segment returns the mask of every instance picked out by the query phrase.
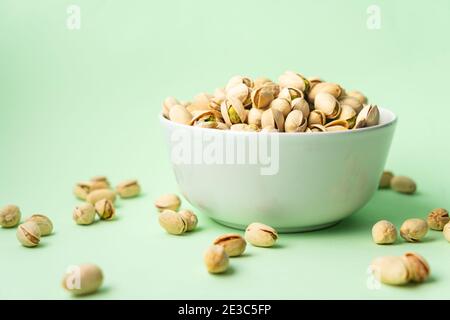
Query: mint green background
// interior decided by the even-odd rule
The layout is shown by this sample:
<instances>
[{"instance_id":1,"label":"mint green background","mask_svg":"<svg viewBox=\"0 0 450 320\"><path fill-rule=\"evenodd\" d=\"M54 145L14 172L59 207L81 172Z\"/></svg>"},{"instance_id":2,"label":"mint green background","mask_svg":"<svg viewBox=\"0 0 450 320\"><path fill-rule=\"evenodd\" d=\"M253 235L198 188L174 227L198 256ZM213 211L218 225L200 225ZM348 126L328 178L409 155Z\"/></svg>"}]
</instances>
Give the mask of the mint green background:
<instances>
[{"instance_id":1,"label":"mint green background","mask_svg":"<svg viewBox=\"0 0 450 320\"><path fill-rule=\"evenodd\" d=\"M386 217L399 225L406 217L423 217L434 207L449 207L449 183L448 120L450 116L448 97L448 75L450 71L450 45L448 40L450 4L447 0L427 1L247 1L109 1L103 0L47 1L2 0L0 7L0 205L16 203L26 216L39 211L53 218L56 232L35 249L22 248L15 237L15 230L0 229L0 298L63 299L71 297L60 288L60 280L67 265L85 262L99 263L105 273L105 287L93 299L119 298L185 299L208 298L270 298L279 299L324 298L412 299L427 298L450 298L450 246L438 232L431 232L424 243L377 246L371 242L370 228L375 221ZM380 190L364 209L334 228L312 233L282 235L276 249L248 248L246 256L231 260L232 271L222 276L211 276L203 268L202 253L215 236L231 230L214 223L200 213L199 231L180 237L166 235L159 226L152 202L160 194L177 190L157 119L162 100L170 94L187 100L197 93L223 85L229 77L237 74L276 77L289 68L310 76L319 75L324 78L364 92L375 102L396 112L400 119L387 166L397 173L415 177L420 191L411 197ZM70 214L78 202L70 193L74 182L104 173L114 182L133 177L138 177L145 191L141 198L119 202L118 220L85 227L74 225ZM409 249L423 254L431 263L432 277L426 284L400 288L383 286L380 290L368 290L366 269L373 258L382 255L401 254ZM66 8L71 2L81 6L81 31L69 31L66 27ZM382 30L368 30L366 9L371 4L378 4L382 11Z\"/></svg>"}]
</instances>

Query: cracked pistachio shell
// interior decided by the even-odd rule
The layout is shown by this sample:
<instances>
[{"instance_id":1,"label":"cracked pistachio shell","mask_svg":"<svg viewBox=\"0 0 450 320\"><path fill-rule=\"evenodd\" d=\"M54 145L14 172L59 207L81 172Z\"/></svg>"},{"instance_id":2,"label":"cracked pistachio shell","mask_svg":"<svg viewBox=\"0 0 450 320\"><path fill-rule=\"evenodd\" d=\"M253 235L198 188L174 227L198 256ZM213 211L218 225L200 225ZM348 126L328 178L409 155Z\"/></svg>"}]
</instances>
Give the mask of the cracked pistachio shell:
<instances>
[{"instance_id":1,"label":"cracked pistachio shell","mask_svg":"<svg viewBox=\"0 0 450 320\"><path fill-rule=\"evenodd\" d=\"M246 248L246 241L241 235L233 233L228 233L230 234L225 234L218 237L213 241L213 244L222 246L224 249L226 254L230 257L234 257L239 256L243 254Z\"/></svg>"},{"instance_id":2,"label":"cracked pistachio shell","mask_svg":"<svg viewBox=\"0 0 450 320\"><path fill-rule=\"evenodd\" d=\"M95 185L94 182L90 181L86 181L88 182L80 182L76 184L73 190L74 195L79 199L82 200L86 200L87 197L90 192L94 190Z\"/></svg>"},{"instance_id":3,"label":"cracked pistachio shell","mask_svg":"<svg viewBox=\"0 0 450 320\"><path fill-rule=\"evenodd\" d=\"M443 234L445 238L449 243L450 241L450 223L448 223L444 226L443 233Z\"/></svg>"},{"instance_id":4,"label":"cracked pistachio shell","mask_svg":"<svg viewBox=\"0 0 450 320\"><path fill-rule=\"evenodd\" d=\"M310 84L310 86L309 91L310 91L318 84L324 82L320 77L311 77L307 79Z\"/></svg>"},{"instance_id":5,"label":"cracked pistachio shell","mask_svg":"<svg viewBox=\"0 0 450 320\"><path fill-rule=\"evenodd\" d=\"M14 227L18 224L19 224L21 217L21 212L18 206L12 205L8 205L0 209L0 225L4 228L10 228Z\"/></svg>"},{"instance_id":6,"label":"cracked pistachio shell","mask_svg":"<svg viewBox=\"0 0 450 320\"><path fill-rule=\"evenodd\" d=\"M347 131L349 129L345 126L339 125L333 125L335 126L330 126L326 127L326 131L329 132L343 131Z\"/></svg>"},{"instance_id":7,"label":"cracked pistachio shell","mask_svg":"<svg viewBox=\"0 0 450 320\"><path fill-rule=\"evenodd\" d=\"M228 269L229 263L229 258L225 251L224 247L219 245L212 245L204 252L204 263L209 273L215 274L224 272Z\"/></svg>"},{"instance_id":8,"label":"cracked pistachio shell","mask_svg":"<svg viewBox=\"0 0 450 320\"><path fill-rule=\"evenodd\" d=\"M177 212L170 210L164 210L159 216L159 223L169 234L178 235L185 233L187 231L187 227L188 225L182 215Z\"/></svg>"},{"instance_id":9,"label":"cracked pistachio shell","mask_svg":"<svg viewBox=\"0 0 450 320\"><path fill-rule=\"evenodd\" d=\"M200 93L194 97L193 101L186 108L187 111L191 113L196 110L205 110L209 109L210 101L213 97L212 95L202 92L204 93Z\"/></svg>"},{"instance_id":10,"label":"cracked pistachio shell","mask_svg":"<svg viewBox=\"0 0 450 320\"><path fill-rule=\"evenodd\" d=\"M314 102L315 109L321 111L325 114L327 119L334 119L338 117L340 113L341 109L339 103L335 97L328 93L325 92L321 92L316 95Z\"/></svg>"},{"instance_id":11,"label":"cracked pistachio shell","mask_svg":"<svg viewBox=\"0 0 450 320\"><path fill-rule=\"evenodd\" d=\"M368 127L374 126L379 124L379 119L380 117L378 107L375 105L365 105L361 111L358 115L356 119L355 129L359 128Z\"/></svg>"},{"instance_id":12,"label":"cracked pistachio shell","mask_svg":"<svg viewBox=\"0 0 450 320\"><path fill-rule=\"evenodd\" d=\"M267 225L260 223L252 223L246 228L245 235L245 239L250 243L255 246L260 247L270 247L274 245L278 238L278 235L275 229Z\"/></svg>"},{"instance_id":13,"label":"cracked pistachio shell","mask_svg":"<svg viewBox=\"0 0 450 320\"><path fill-rule=\"evenodd\" d=\"M269 107L270 103L278 96L280 91L280 87L277 85L272 83L268 83L252 91L251 97L252 101L254 107L261 109L265 109L265 108Z\"/></svg>"},{"instance_id":14,"label":"cracked pistachio shell","mask_svg":"<svg viewBox=\"0 0 450 320\"><path fill-rule=\"evenodd\" d=\"M443 227L450 222L450 219L449 214L447 210L443 208L436 208L429 213L427 219L428 226L433 230L441 231L445 228Z\"/></svg>"},{"instance_id":15,"label":"cracked pistachio shell","mask_svg":"<svg viewBox=\"0 0 450 320\"><path fill-rule=\"evenodd\" d=\"M127 180L118 184L116 188L116 193L122 198L131 198L135 197L139 195L141 191L141 188L137 180Z\"/></svg>"},{"instance_id":16,"label":"cracked pistachio shell","mask_svg":"<svg viewBox=\"0 0 450 320\"><path fill-rule=\"evenodd\" d=\"M319 93L324 92L322 93L327 93L331 95L335 98L338 99L341 95L343 90L342 89L338 84L326 82L320 82L322 83L317 83L310 91L308 94L308 101L313 102L314 102L317 95Z\"/></svg>"},{"instance_id":17,"label":"cracked pistachio shell","mask_svg":"<svg viewBox=\"0 0 450 320\"><path fill-rule=\"evenodd\" d=\"M254 80L254 84L253 88L254 90L268 84L272 84L272 85L276 84L270 79L265 77L259 77Z\"/></svg>"},{"instance_id":18,"label":"cracked pistachio shell","mask_svg":"<svg viewBox=\"0 0 450 320\"><path fill-rule=\"evenodd\" d=\"M258 128L254 125L250 125L243 123L238 123L240 124L235 124L231 126L230 125L230 130L233 131L258 131Z\"/></svg>"},{"instance_id":19,"label":"cracked pistachio shell","mask_svg":"<svg viewBox=\"0 0 450 320\"><path fill-rule=\"evenodd\" d=\"M180 105L174 105L170 110L169 115L169 119L177 123L189 125L192 119L192 114L184 106Z\"/></svg>"},{"instance_id":20,"label":"cracked pistachio shell","mask_svg":"<svg viewBox=\"0 0 450 320\"><path fill-rule=\"evenodd\" d=\"M273 127L277 129L280 133L284 131L284 117L282 113L276 109L269 108L263 112L261 119L261 124L263 128L269 127Z\"/></svg>"},{"instance_id":21,"label":"cracked pistachio shell","mask_svg":"<svg viewBox=\"0 0 450 320\"><path fill-rule=\"evenodd\" d=\"M38 226L40 230L41 236L46 236L51 234L53 230L53 225L51 221L47 216L40 214L33 214L33 215L26 219L26 222L30 221L35 222Z\"/></svg>"},{"instance_id":22,"label":"cracked pistachio shell","mask_svg":"<svg viewBox=\"0 0 450 320\"><path fill-rule=\"evenodd\" d=\"M308 119L308 125L311 129L311 126L318 124L319 125L324 125L326 122L326 116L324 112L319 110L314 110L310 112Z\"/></svg>"},{"instance_id":23,"label":"cracked pistachio shell","mask_svg":"<svg viewBox=\"0 0 450 320\"><path fill-rule=\"evenodd\" d=\"M251 100L251 94L252 90L244 84L242 83L236 85L232 87L227 90L227 98L235 98L240 100L244 107L251 105L252 101Z\"/></svg>"},{"instance_id":24,"label":"cracked pistachio shell","mask_svg":"<svg viewBox=\"0 0 450 320\"><path fill-rule=\"evenodd\" d=\"M253 88L254 87L254 83L253 82L250 78L238 75L231 78L230 78L225 88L225 90L227 93L234 87L242 84L249 88Z\"/></svg>"},{"instance_id":25,"label":"cracked pistachio shell","mask_svg":"<svg viewBox=\"0 0 450 320\"><path fill-rule=\"evenodd\" d=\"M95 176L90 179L90 180L93 184L92 190L101 189L110 188L110 182L109 182L107 177L105 176Z\"/></svg>"},{"instance_id":26,"label":"cracked pistachio shell","mask_svg":"<svg viewBox=\"0 0 450 320\"><path fill-rule=\"evenodd\" d=\"M186 222L187 224L186 230L187 232L192 231L196 228L198 223L198 219L194 212L190 210L182 210L178 212Z\"/></svg>"},{"instance_id":27,"label":"cracked pistachio shell","mask_svg":"<svg viewBox=\"0 0 450 320\"><path fill-rule=\"evenodd\" d=\"M172 106L179 104L181 103L175 98L173 97L168 97L164 100L163 105L163 114L165 118L169 119L169 112Z\"/></svg>"},{"instance_id":28,"label":"cracked pistachio shell","mask_svg":"<svg viewBox=\"0 0 450 320\"><path fill-rule=\"evenodd\" d=\"M214 92L213 96L210 100L209 102L209 106L210 108L220 112L220 106L222 102L226 99L226 95L225 90L224 88L217 88Z\"/></svg>"},{"instance_id":29,"label":"cracked pistachio shell","mask_svg":"<svg viewBox=\"0 0 450 320\"><path fill-rule=\"evenodd\" d=\"M417 253L411 252L406 252L402 257L406 266L408 270L409 276L409 281L418 283L423 282L427 279L430 273L430 269L429 265L425 259Z\"/></svg>"},{"instance_id":30,"label":"cracked pistachio shell","mask_svg":"<svg viewBox=\"0 0 450 320\"><path fill-rule=\"evenodd\" d=\"M384 284L393 285L403 285L409 282L409 272L404 260L402 257L386 256L388 257L381 257L377 258L371 263L371 267L374 277Z\"/></svg>"},{"instance_id":31,"label":"cracked pistachio shell","mask_svg":"<svg viewBox=\"0 0 450 320\"><path fill-rule=\"evenodd\" d=\"M247 114L245 109L242 103L239 99L230 97L223 102L221 106L221 113L224 120L226 124L230 126L234 124L240 123L244 123L246 120Z\"/></svg>"},{"instance_id":32,"label":"cracked pistachio shell","mask_svg":"<svg viewBox=\"0 0 450 320\"><path fill-rule=\"evenodd\" d=\"M250 125L254 125L258 127L261 127L261 119L263 111L263 110L254 107L250 109L248 115L248 124Z\"/></svg>"},{"instance_id":33,"label":"cracked pistachio shell","mask_svg":"<svg viewBox=\"0 0 450 320\"><path fill-rule=\"evenodd\" d=\"M337 119L339 120L334 120L326 124L325 127L328 129L332 127L339 126L343 127L344 129L348 129L349 125L347 121Z\"/></svg>"},{"instance_id":34,"label":"cracked pistachio shell","mask_svg":"<svg viewBox=\"0 0 450 320\"><path fill-rule=\"evenodd\" d=\"M303 98L297 98L291 101L291 109L293 110L297 110L301 111L304 117L307 118L309 117L310 112L310 108L308 102Z\"/></svg>"},{"instance_id":35,"label":"cracked pistachio shell","mask_svg":"<svg viewBox=\"0 0 450 320\"><path fill-rule=\"evenodd\" d=\"M297 73L291 71L287 71L279 77L278 81L281 88L294 88L304 92L308 90L309 88L309 83L307 79L301 75Z\"/></svg>"},{"instance_id":36,"label":"cracked pistachio shell","mask_svg":"<svg viewBox=\"0 0 450 320\"><path fill-rule=\"evenodd\" d=\"M400 234L402 238L409 242L418 242L425 237L428 231L428 225L426 221L422 219L412 218L414 219L411 219L405 220L400 229Z\"/></svg>"},{"instance_id":37,"label":"cracked pistachio shell","mask_svg":"<svg viewBox=\"0 0 450 320\"><path fill-rule=\"evenodd\" d=\"M285 132L304 132L306 129L307 125L307 121L302 112L298 110L292 110L288 115L285 122Z\"/></svg>"},{"instance_id":38,"label":"cracked pistachio shell","mask_svg":"<svg viewBox=\"0 0 450 320\"><path fill-rule=\"evenodd\" d=\"M327 130L328 129L324 126L319 124L314 124L310 126L311 132L326 132Z\"/></svg>"},{"instance_id":39,"label":"cracked pistachio shell","mask_svg":"<svg viewBox=\"0 0 450 320\"><path fill-rule=\"evenodd\" d=\"M348 124L348 128L353 128L355 124L357 115L356 111L351 107L347 105L341 105L341 112L338 118L338 120L345 120Z\"/></svg>"},{"instance_id":40,"label":"cracked pistachio shell","mask_svg":"<svg viewBox=\"0 0 450 320\"><path fill-rule=\"evenodd\" d=\"M417 186L415 182L410 178L405 176L394 176L391 180L391 188L396 191L401 193L408 194L412 194L416 192Z\"/></svg>"},{"instance_id":41,"label":"cracked pistachio shell","mask_svg":"<svg viewBox=\"0 0 450 320\"><path fill-rule=\"evenodd\" d=\"M92 204L88 203L84 203L76 207L73 212L73 220L77 223L75 224L84 225L88 225L93 223L94 222L96 213L95 208Z\"/></svg>"},{"instance_id":42,"label":"cracked pistachio shell","mask_svg":"<svg viewBox=\"0 0 450 320\"><path fill-rule=\"evenodd\" d=\"M180 199L177 195L173 194L164 194L155 200L154 204L160 213L161 212L165 210L169 210L176 211L178 210L181 204L181 200Z\"/></svg>"},{"instance_id":43,"label":"cracked pistachio shell","mask_svg":"<svg viewBox=\"0 0 450 320\"><path fill-rule=\"evenodd\" d=\"M282 98L287 100L290 102L295 99L300 98L304 98L304 93L301 91L295 88L288 88L286 87L281 90L278 96L278 98Z\"/></svg>"},{"instance_id":44,"label":"cracked pistachio shell","mask_svg":"<svg viewBox=\"0 0 450 320\"><path fill-rule=\"evenodd\" d=\"M289 101L283 98L276 98L271 102L270 107L271 109L275 109L281 112L285 118L288 115L291 110L291 105Z\"/></svg>"},{"instance_id":45,"label":"cracked pistachio shell","mask_svg":"<svg viewBox=\"0 0 450 320\"><path fill-rule=\"evenodd\" d=\"M346 106L347 106L353 109L357 115L362 109L363 107L363 103L362 105L359 100L353 97L348 96L344 96L339 99L339 104L340 102L341 107Z\"/></svg>"},{"instance_id":46,"label":"cracked pistachio shell","mask_svg":"<svg viewBox=\"0 0 450 320\"><path fill-rule=\"evenodd\" d=\"M63 277L62 282L62 286L65 290L74 295L79 296L91 294L97 291L101 286L103 282L103 273L101 269L97 265L91 264L83 264L75 267L71 267L71 272L67 272Z\"/></svg>"},{"instance_id":47,"label":"cracked pistachio shell","mask_svg":"<svg viewBox=\"0 0 450 320\"><path fill-rule=\"evenodd\" d=\"M34 247L38 245L40 241L41 236L40 229L37 223L33 221L28 221L18 226L16 234L17 238L22 245L26 247Z\"/></svg>"},{"instance_id":48,"label":"cracked pistachio shell","mask_svg":"<svg viewBox=\"0 0 450 320\"><path fill-rule=\"evenodd\" d=\"M111 200L105 199L103 199L95 203L95 210L101 220L110 220L114 219L116 211L114 207L114 205Z\"/></svg>"},{"instance_id":49,"label":"cracked pistachio shell","mask_svg":"<svg viewBox=\"0 0 450 320\"><path fill-rule=\"evenodd\" d=\"M192 115L193 117L190 123L190 125L194 125L195 122L218 122L222 120L222 116L220 112L212 109L208 109L210 110L200 110L194 111Z\"/></svg>"},{"instance_id":50,"label":"cracked pistachio shell","mask_svg":"<svg viewBox=\"0 0 450 320\"><path fill-rule=\"evenodd\" d=\"M397 238L397 230L394 224L386 220L382 220L378 222L372 227L372 235L373 241L377 244L391 244L395 242Z\"/></svg>"},{"instance_id":51,"label":"cracked pistachio shell","mask_svg":"<svg viewBox=\"0 0 450 320\"><path fill-rule=\"evenodd\" d=\"M99 201L105 199L109 200L113 203L115 203L116 199L116 193L113 191L109 189L97 189L99 190L95 190L90 193L89 194L86 199L87 201L88 202L94 205Z\"/></svg>"},{"instance_id":52,"label":"cracked pistachio shell","mask_svg":"<svg viewBox=\"0 0 450 320\"><path fill-rule=\"evenodd\" d=\"M361 105L367 104L367 97L362 94L361 92L353 90L354 91L348 91L346 94L346 96L355 98L359 101Z\"/></svg>"},{"instance_id":53,"label":"cracked pistachio shell","mask_svg":"<svg viewBox=\"0 0 450 320\"><path fill-rule=\"evenodd\" d=\"M379 186L380 189L390 188L391 184L391 181L394 176L394 175L392 172L388 171L384 171L380 179Z\"/></svg>"}]
</instances>

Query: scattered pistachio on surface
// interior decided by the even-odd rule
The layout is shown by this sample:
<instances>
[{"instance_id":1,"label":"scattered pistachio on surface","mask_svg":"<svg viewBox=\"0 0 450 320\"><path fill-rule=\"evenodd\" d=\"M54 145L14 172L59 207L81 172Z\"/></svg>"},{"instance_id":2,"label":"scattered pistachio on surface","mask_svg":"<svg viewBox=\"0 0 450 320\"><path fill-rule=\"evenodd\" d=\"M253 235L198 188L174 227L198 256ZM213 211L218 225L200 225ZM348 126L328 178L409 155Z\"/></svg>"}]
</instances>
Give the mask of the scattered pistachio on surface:
<instances>
[{"instance_id":1,"label":"scattered pistachio on surface","mask_svg":"<svg viewBox=\"0 0 450 320\"><path fill-rule=\"evenodd\" d=\"M92 190L101 189L106 189L110 188L110 184L106 176L95 176L90 179L90 183L91 181L93 185L92 188Z\"/></svg>"},{"instance_id":2,"label":"scattered pistachio on surface","mask_svg":"<svg viewBox=\"0 0 450 320\"><path fill-rule=\"evenodd\" d=\"M187 225L186 230L187 232L192 231L196 228L198 223L198 219L194 212L190 210L180 210L178 213L180 214L186 223Z\"/></svg>"},{"instance_id":3,"label":"scattered pistachio on surface","mask_svg":"<svg viewBox=\"0 0 450 320\"><path fill-rule=\"evenodd\" d=\"M178 211L179 208L181 204L181 200L180 199L177 195L173 194L165 194L156 199L154 203L154 204L160 213L161 212L165 210L169 210Z\"/></svg>"},{"instance_id":4,"label":"scattered pistachio on surface","mask_svg":"<svg viewBox=\"0 0 450 320\"><path fill-rule=\"evenodd\" d=\"M38 245L40 241L41 236L40 229L37 223L33 221L29 221L22 224L21 223L17 229L17 230L16 234L17 238L22 245L26 247L34 247Z\"/></svg>"},{"instance_id":5,"label":"scattered pistachio on surface","mask_svg":"<svg viewBox=\"0 0 450 320\"><path fill-rule=\"evenodd\" d=\"M447 241L450 242L450 222L448 223L444 226L443 233L444 236Z\"/></svg>"},{"instance_id":6,"label":"scattered pistachio on surface","mask_svg":"<svg viewBox=\"0 0 450 320\"><path fill-rule=\"evenodd\" d=\"M450 222L450 219L449 214L447 210L443 208L436 208L429 213L427 219L428 226L433 230L441 231L445 228L443 227Z\"/></svg>"},{"instance_id":7,"label":"scattered pistachio on surface","mask_svg":"<svg viewBox=\"0 0 450 320\"><path fill-rule=\"evenodd\" d=\"M97 189L99 190L95 190L88 194L87 199L86 197L87 202L88 202L94 205L99 201L105 199L109 200L113 203L115 203L116 199L116 193L113 191L109 189Z\"/></svg>"},{"instance_id":8,"label":"scattered pistachio on surface","mask_svg":"<svg viewBox=\"0 0 450 320\"><path fill-rule=\"evenodd\" d=\"M407 252L402 257L405 261L408 269L409 279L410 281L418 283L423 282L428 278L430 272L430 268L426 260L421 256L416 253L412 252Z\"/></svg>"},{"instance_id":9,"label":"scattered pistachio on surface","mask_svg":"<svg viewBox=\"0 0 450 320\"><path fill-rule=\"evenodd\" d=\"M95 204L95 210L99 217L103 220L112 220L115 216L115 210L114 205L112 201L108 199L104 199L97 201Z\"/></svg>"},{"instance_id":10,"label":"scattered pistachio on surface","mask_svg":"<svg viewBox=\"0 0 450 320\"><path fill-rule=\"evenodd\" d=\"M260 247L270 247L274 245L278 238L278 234L277 234L276 230L271 227L261 223L251 223L246 229L245 234L245 239L250 243L255 246Z\"/></svg>"},{"instance_id":11,"label":"scattered pistachio on surface","mask_svg":"<svg viewBox=\"0 0 450 320\"><path fill-rule=\"evenodd\" d=\"M394 176L391 180L391 184L390 184L392 189L398 192L406 194L411 194L415 193L417 188L416 184L411 178L404 176Z\"/></svg>"},{"instance_id":12,"label":"scattered pistachio on surface","mask_svg":"<svg viewBox=\"0 0 450 320\"><path fill-rule=\"evenodd\" d=\"M405 220L400 229L400 234L402 238L409 242L417 242L421 241L422 238L424 238L428 231L428 225L426 221L422 219L412 218L414 219L411 219Z\"/></svg>"},{"instance_id":13,"label":"scattered pistachio on surface","mask_svg":"<svg viewBox=\"0 0 450 320\"><path fill-rule=\"evenodd\" d=\"M139 195L141 191L141 188L137 180L126 180L117 185L116 190L117 194L122 198L130 198L135 197Z\"/></svg>"},{"instance_id":14,"label":"scattered pistachio on surface","mask_svg":"<svg viewBox=\"0 0 450 320\"><path fill-rule=\"evenodd\" d=\"M390 222L386 220L381 220L374 225L372 229L372 233L373 241L377 244L391 244L395 242L397 238L397 230L395 226Z\"/></svg>"},{"instance_id":15,"label":"scattered pistachio on surface","mask_svg":"<svg viewBox=\"0 0 450 320\"><path fill-rule=\"evenodd\" d=\"M242 255L246 248L246 242L244 238L240 235L238 234L231 233L229 234L225 234L220 236L216 238L213 242L214 245L219 245L223 247L226 253L229 257L234 257Z\"/></svg>"},{"instance_id":16,"label":"scattered pistachio on surface","mask_svg":"<svg viewBox=\"0 0 450 320\"><path fill-rule=\"evenodd\" d=\"M390 171L384 171L381 176L379 184L379 188L383 189L390 188L391 186L391 181L394 176L394 174Z\"/></svg>"},{"instance_id":17,"label":"scattered pistachio on surface","mask_svg":"<svg viewBox=\"0 0 450 320\"><path fill-rule=\"evenodd\" d=\"M94 293L100 288L103 282L103 273L101 269L96 265L92 264L83 264L76 266L71 266L65 274L62 280L62 287L66 290L74 295L80 296Z\"/></svg>"},{"instance_id":18,"label":"scattered pistachio on surface","mask_svg":"<svg viewBox=\"0 0 450 320\"><path fill-rule=\"evenodd\" d=\"M208 272L215 274L217 273L221 273L225 272L228 268L229 264L229 258L223 246L219 245L212 245L205 251L204 256L204 262Z\"/></svg>"},{"instance_id":19,"label":"scattered pistachio on surface","mask_svg":"<svg viewBox=\"0 0 450 320\"><path fill-rule=\"evenodd\" d=\"M178 235L185 233L187 230L188 222L184 219L182 215L177 212L170 210L164 210L159 216L159 223L169 234Z\"/></svg>"},{"instance_id":20,"label":"scattered pistachio on surface","mask_svg":"<svg viewBox=\"0 0 450 320\"><path fill-rule=\"evenodd\" d=\"M19 224L21 217L21 212L19 208L15 205L8 205L0 209L0 225L4 228L10 228L14 227Z\"/></svg>"},{"instance_id":21,"label":"scattered pistachio on surface","mask_svg":"<svg viewBox=\"0 0 450 320\"><path fill-rule=\"evenodd\" d=\"M94 222L96 213L95 208L92 204L88 203L83 203L75 208L73 212L73 219L77 224L82 225L88 225L93 223Z\"/></svg>"},{"instance_id":22,"label":"scattered pistachio on surface","mask_svg":"<svg viewBox=\"0 0 450 320\"><path fill-rule=\"evenodd\" d=\"M46 236L51 234L53 230L53 225L51 221L47 216L40 214L35 214L26 219L26 222L30 221L35 222L38 226L39 227L41 236Z\"/></svg>"}]
</instances>

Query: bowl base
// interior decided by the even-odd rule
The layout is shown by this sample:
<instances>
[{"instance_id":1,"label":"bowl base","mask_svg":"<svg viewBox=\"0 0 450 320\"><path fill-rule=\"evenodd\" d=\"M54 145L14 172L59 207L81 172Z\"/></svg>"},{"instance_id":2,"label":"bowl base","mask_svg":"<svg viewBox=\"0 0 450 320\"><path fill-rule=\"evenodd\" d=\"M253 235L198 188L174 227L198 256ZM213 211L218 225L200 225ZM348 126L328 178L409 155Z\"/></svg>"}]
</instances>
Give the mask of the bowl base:
<instances>
[{"instance_id":1,"label":"bowl base","mask_svg":"<svg viewBox=\"0 0 450 320\"><path fill-rule=\"evenodd\" d=\"M331 227L337 225L341 220L338 221L324 224L304 227L298 227L278 228L274 228L276 229L278 233L296 233L314 231L323 229ZM212 218L212 220L216 222L225 226L230 227L235 229L244 230L246 229L247 225L236 224Z\"/></svg>"}]
</instances>

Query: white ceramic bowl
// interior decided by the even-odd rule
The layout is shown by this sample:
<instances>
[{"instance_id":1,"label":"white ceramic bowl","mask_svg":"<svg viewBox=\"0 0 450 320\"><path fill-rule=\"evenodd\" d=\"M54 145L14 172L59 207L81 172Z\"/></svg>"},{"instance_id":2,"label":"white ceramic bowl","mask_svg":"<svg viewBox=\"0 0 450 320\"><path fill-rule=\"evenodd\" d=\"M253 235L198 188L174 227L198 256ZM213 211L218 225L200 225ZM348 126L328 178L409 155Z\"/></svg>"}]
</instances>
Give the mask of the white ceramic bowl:
<instances>
[{"instance_id":1,"label":"white ceramic bowl","mask_svg":"<svg viewBox=\"0 0 450 320\"><path fill-rule=\"evenodd\" d=\"M160 121L166 133L171 159L178 184L184 197L199 210L221 224L241 229L253 222L261 222L272 226L280 232L294 232L314 230L330 226L349 216L365 205L376 191L387 157L397 121L396 116L388 109L380 109L380 124L376 126L352 131L301 134L289 133L261 133L213 130L182 125L169 121L160 115ZM270 162L259 156L258 152L271 155ZM252 155L257 157L256 165ZM238 155L246 157L240 160ZM229 159L223 158L228 155Z\"/></svg>"}]
</instances>

